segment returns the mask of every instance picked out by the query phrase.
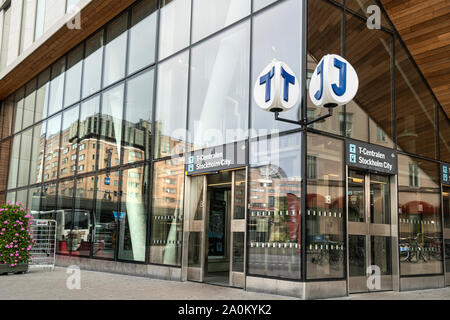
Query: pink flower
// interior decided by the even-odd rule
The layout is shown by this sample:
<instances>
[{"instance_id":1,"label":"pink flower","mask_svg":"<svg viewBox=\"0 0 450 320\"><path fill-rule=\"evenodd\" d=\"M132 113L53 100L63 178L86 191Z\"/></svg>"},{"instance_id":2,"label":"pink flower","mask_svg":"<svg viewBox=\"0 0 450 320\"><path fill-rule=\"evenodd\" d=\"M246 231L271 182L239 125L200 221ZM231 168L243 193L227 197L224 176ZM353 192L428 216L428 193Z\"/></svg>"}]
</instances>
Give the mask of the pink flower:
<instances>
[{"instance_id":1,"label":"pink flower","mask_svg":"<svg viewBox=\"0 0 450 320\"><path fill-rule=\"evenodd\" d=\"M8 224L8 221L5 221L4 224Z\"/></svg>"},{"instance_id":2,"label":"pink flower","mask_svg":"<svg viewBox=\"0 0 450 320\"><path fill-rule=\"evenodd\" d=\"M3 233L5 231L7 230L4 228L2 228Z\"/></svg>"}]
</instances>

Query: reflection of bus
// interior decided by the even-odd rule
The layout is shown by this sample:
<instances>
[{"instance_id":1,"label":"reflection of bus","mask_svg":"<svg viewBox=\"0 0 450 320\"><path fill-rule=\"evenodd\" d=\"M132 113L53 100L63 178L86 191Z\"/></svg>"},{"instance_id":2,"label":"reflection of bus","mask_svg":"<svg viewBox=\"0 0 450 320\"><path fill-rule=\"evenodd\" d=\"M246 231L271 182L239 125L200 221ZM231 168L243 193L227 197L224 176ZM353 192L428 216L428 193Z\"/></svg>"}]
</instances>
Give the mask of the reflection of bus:
<instances>
[{"instance_id":1,"label":"reflection of bus","mask_svg":"<svg viewBox=\"0 0 450 320\"><path fill-rule=\"evenodd\" d=\"M71 251L75 251L79 250L82 242L90 242L89 236L90 234L90 226L91 224L89 211L83 210L73 210L70 209L66 210L35 211L30 212L35 219L51 219L57 221L57 240L61 247L66 247L71 242ZM73 230L72 227L72 221L73 223ZM62 243L66 243L63 246ZM65 251L63 248L61 251ZM71 241L67 240L71 239Z\"/></svg>"}]
</instances>

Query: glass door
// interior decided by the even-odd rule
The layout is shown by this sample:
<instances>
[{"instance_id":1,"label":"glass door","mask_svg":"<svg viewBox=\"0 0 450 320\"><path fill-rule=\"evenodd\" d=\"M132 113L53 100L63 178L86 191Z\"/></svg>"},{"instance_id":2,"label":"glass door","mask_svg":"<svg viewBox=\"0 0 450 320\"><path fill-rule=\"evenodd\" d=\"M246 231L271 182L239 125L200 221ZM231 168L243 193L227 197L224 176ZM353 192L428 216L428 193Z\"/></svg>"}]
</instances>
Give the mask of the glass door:
<instances>
[{"instance_id":1,"label":"glass door","mask_svg":"<svg viewBox=\"0 0 450 320\"><path fill-rule=\"evenodd\" d=\"M184 222L183 241L183 245L182 280L188 280L202 282L204 281L205 260L206 252L205 246L206 214L206 197L207 185L206 176L200 176L186 177L186 201L185 206L186 210L186 214Z\"/></svg>"},{"instance_id":2,"label":"glass door","mask_svg":"<svg viewBox=\"0 0 450 320\"><path fill-rule=\"evenodd\" d=\"M350 293L386 290L392 290L392 258L390 220L391 214L390 183L390 177L349 170L348 179L348 246L349 250L348 259L349 289Z\"/></svg>"},{"instance_id":3,"label":"glass door","mask_svg":"<svg viewBox=\"0 0 450 320\"><path fill-rule=\"evenodd\" d=\"M245 288L245 269L246 245L245 247L246 239L246 205L247 201L246 196L246 183L247 173L246 169L233 172L232 183L233 186L232 191L232 211L230 231L230 246L231 250L230 265L230 286L241 288Z\"/></svg>"}]
</instances>

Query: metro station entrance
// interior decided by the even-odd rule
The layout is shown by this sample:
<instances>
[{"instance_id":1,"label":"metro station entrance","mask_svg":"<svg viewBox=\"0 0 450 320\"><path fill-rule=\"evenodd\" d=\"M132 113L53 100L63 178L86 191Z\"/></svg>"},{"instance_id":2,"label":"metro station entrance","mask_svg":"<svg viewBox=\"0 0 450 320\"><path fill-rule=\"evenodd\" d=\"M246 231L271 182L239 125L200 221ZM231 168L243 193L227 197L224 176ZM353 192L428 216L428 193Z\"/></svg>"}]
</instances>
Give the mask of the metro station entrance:
<instances>
[{"instance_id":1,"label":"metro station entrance","mask_svg":"<svg viewBox=\"0 0 450 320\"><path fill-rule=\"evenodd\" d=\"M389 290L393 290L393 263L398 260L393 258L396 248L393 243L393 237L391 225L395 211L392 201L392 193L397 191L392 186L391 176L385 175L370 174L363 171L348 170L348 176L348 258L348 285L349 293L354 293ZM376 274L380 274L378 285L374 277L368 278Z\"/></svg>"},{"instance_id":2,"label":"metro station entrance","mask_svg":"<svg viewBox=\"0 0 450 320\"><path fill-rule=\"evenodd\" d=\"M184 280L196 281L213 284L245 288L245 249L246 219L245 215L246 191L246 169L239 170L229 171L186 177L186 190L185 201L186 215L184 225L184 239L182 272Z\"/></svg>"}]
</instances>

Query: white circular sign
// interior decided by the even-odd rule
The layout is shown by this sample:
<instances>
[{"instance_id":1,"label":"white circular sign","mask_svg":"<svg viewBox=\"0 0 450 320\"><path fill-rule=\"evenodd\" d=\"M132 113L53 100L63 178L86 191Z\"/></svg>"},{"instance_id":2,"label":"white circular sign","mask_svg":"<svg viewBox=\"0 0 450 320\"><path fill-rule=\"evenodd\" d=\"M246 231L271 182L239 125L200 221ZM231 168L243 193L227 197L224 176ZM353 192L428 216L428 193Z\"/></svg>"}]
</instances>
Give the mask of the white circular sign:
<instances>
[{"instance_id":1,"label":"white circular sign","mask_svg":"<svg viewBox=\"0 0 450 320\"><path fill-rule=\"evenodd\" d=\"M274 112L280 112L289 110L297 104L299 99L300 91L299 81L294 72L283 62L275 60L266 67L257 78L254 88L254 98L258 106L265 111Z\"/></svg>"},{"instance_id":2,"label":"white circular sign","mask_svg":"<svg viewBox=\"0 0 450 320\"><path fill-rule=\"evenodd\" d=\"M356 71L350 63L338 55L331 54L323 57L316 68L310 82L309 93L310 98L315 106L334 107L347 104L355 98L359 85L359 80Z\"/></svg>"}]
</instances>

